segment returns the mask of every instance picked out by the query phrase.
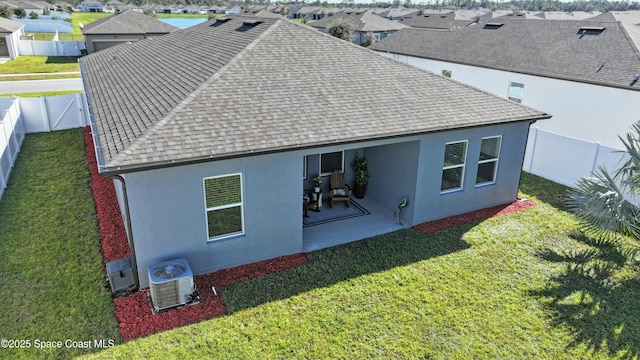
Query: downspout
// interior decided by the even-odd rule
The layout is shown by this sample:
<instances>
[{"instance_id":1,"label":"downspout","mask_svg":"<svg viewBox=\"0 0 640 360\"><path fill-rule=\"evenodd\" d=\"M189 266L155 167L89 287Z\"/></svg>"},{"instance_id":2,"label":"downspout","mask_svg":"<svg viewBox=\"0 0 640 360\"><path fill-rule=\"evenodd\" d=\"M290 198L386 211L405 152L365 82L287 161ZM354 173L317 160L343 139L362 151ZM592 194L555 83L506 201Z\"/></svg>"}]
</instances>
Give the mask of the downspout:
<instances>
[{"instance_id":1,"label":"downspout","mask_svg":"<svg viewBox=\"0 0 640 360\"><path fill-rule=\"evenodd\" d=\"M134 285L137 290L139 287L139 281L138 274L137 261L132 233L132 226L130 218L130 214L128 197L127 193L125 180L122 176L118 175L112 175L108 177L110 177L121 182L122 186L122 190L124 206L125 217L126 225L125 223L126 228L128 243L131 253L130 262L131 260L132 271L134 279Z\"/></svg>"}]
</instances>

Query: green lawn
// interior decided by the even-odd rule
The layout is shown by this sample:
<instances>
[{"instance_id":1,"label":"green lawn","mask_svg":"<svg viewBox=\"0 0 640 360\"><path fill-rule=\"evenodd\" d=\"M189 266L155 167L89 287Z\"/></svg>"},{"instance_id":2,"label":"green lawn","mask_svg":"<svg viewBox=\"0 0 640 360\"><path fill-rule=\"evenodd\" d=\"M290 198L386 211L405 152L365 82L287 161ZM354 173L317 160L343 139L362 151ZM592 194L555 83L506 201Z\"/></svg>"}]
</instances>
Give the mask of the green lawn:
<instances>
[{"instance_id":1,"label":"green lawn","mask_svg":"<svg viewBox=\"0 0 640 360\"><path fill-rule=\"evenodd\" d=\"M87 25L92 22L113 15L109 13L93 13L75 12L71 14L73 33L81 35L82 33L81 28L80 30L79 24Z\"/></svg>"},{"instance_id":2,"label":"green lawn","mask_svg":"<svg viewBox=\"0 0 640 360\"><path fill-rule=\"evenodd\" d=\"M26 136L7 188L0 202L0 306L0 338L5 339L30 340L32 348L27 350L0 349L0 358L6 359L51 357L68 358L88 352L82 349L34 349L35 341L51 341L107 339L120 340L110 295L105 286L97 223L84 150L84 143L81 128L49 133L30 134Z\"/></svg>"},{"instance_id":3,"label":"green lawn","mask_svg":"<svg viewBox=\"0 0 640 360\"><path fill-rule=\"evenodd\" d=\"M138 339L87 355L91 358L236 358L240 359L291 358L582 359L637 358L640 354L640 290L637 266L629 265L616 247L581 236L574 217L564 211L565 187L524 173L521 187L524 196L534 199L539 205L524 211L427 235L405 230L308 254L313 263L219 290L228 308L228 315ZM93 207L87 186L87 172L80 152L81 132L75 130L52 134L29 134L12 178L12 183L0 205L0 255L3 264L0 291L6 315L0 321L3 338L107 337L117 339L108 296L102 285ZM46 292L61 287L66 289L53 296ZM46 294L37 300L28 296L34 292ZM82 352L55 353L62 358ZM23 353L9 353L4 349L0 354L12 357ZM65 277L49 275L52 267ZM84 269L82 276L77 276L79 266Z\"/></svg>"},{"instance_id":4,"label":"green lawn","mask_svg":"<svg viewBox=\"0 0 640 360\"><path fill-rule=\"evenodd\" d=\"M45 96L54 96L72 94L79 92L83 92L84 91L76 90L70 90L68 91L62 91L40 92L29 93L9 94L0 94L0 97L10 97L14 95L19 97L22 98L29 98Z\"/></svg>"},{"instance_id":5,"label":"green lawn","mask_svg":"<svg viewBox=\"0 0 640 360\"><path fill-rule=\"evenodd\" d=\"M47 73L70 72L79 72L79 67L77 61L77 57L71 56L21 56L17 58L0 65L0 74L32 74ZM24 80L64 78L73 77L80 77L79 73L68 75L41 75L0 77L0 81Z\"/></svg>"}]
</instances>

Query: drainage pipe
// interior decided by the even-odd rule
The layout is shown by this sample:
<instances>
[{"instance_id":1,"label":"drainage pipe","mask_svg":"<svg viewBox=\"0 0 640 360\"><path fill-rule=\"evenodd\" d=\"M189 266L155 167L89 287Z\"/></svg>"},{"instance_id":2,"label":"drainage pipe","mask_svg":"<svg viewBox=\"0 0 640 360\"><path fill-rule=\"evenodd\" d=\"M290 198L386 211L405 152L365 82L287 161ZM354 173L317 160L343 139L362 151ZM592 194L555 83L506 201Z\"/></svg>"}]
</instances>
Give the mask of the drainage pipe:
<instances>
[{"instance_id":1,"label":"drainage pipe","mask_svg":"<svg viewBox=\"0 0 640 360\"><path fill-rule=\"evenodd\" d=\"M129 202L127 193L125 180L122 176L118 175L112 175L108 176L114 179L119 181L122 185L121 189L122 189L125 216L127 237L131 253L131 263L135 289L139 289L139 281L137 263L135 249L132 232L132 226L130 218Z\"/></svg>"}]
</instances>

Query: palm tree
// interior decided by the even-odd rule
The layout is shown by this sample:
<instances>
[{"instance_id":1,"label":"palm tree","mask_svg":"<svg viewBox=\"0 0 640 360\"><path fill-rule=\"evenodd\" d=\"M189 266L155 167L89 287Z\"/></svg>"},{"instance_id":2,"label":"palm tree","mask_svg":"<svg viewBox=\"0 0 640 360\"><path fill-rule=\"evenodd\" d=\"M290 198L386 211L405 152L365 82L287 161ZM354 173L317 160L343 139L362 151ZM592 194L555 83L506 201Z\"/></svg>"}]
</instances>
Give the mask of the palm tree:
<instances>
[{"instance_id":1,"label":"palm tree","mask_svg":"<svg viewBox=\"0 0 640 360\"><path fill-rule=\"evenodd\" d=\"M625 138L618 136L624 145L622 165L612 175L603 167L599 167L597 172L591 177L583 178L577 182L576 188L569 191L568 205L571 211L576 214L583 229L598 238L612 241L619 234L630 236L637 240L640 240L640 210L633 202L634 196L640 192L640 120L632 126L632 130L626 134ZM631 255L635 256L640 250L637 246L631 250Z\"/></svg>"}]
</instances>

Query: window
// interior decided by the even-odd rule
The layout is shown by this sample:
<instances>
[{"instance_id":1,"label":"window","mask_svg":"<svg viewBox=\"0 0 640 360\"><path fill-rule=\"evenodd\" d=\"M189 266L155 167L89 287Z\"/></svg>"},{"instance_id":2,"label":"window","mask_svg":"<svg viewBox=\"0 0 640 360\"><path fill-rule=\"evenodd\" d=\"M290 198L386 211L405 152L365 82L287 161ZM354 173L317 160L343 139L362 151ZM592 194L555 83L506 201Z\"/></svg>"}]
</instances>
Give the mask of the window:
<instances>
[{"instance_id":1,"label":"window","mask_svg":"<svg viewBox=\"0 0 640 360\"><path fill-rule=\"evenodd\" d=\"M449 78L453 77L452 76L452 71L450 70L444 70L444 68L441 72L442 76Z\"/></svg>"},{"instance_id":2,"label":"window","mask_svg":"<svg viewBox=\"0 0 640 360\"><path fill-rule=\"evenodd\" d=\"M325 153L320 155L320 176L330 175L334 170L344 171L344 152L340 151L339 152Z\"/></svg>"},{"instance_id":3,"label":"window","mask_svg":"<svg viewBox=\"0 0 640 360\"><path fill-rule=\"evenodd\" d=\"M441 187L441 191L444 192L462 189L467 148L467 140L457 142L447 143L445 149L443 169Z\"/></svg>"},{"instance_id":4,"label":"window","mask_svg":"<svg viewBox=\"0 0 640 360\"><path fill-rule=\"evenodd\" d=\"M380 33L376 33L374 34L373 35L373 41L376 42L381 40L381 35Z\"/></svg>"},{"instance_id":5,"label":"window","mask_svg":"<svg viewBox=\"0 0 640 360\"><path fill-rule=\"evenodd\" d=\"M518 103L521 103L523 98L523 94L524 84L519 83L515 82L510 82L508 96L509 99Z\"/></svg>"},{"instance_id":6,"label":"window","mask_svg":"<svg viewBox=\"0 0 640 360\"><path fill-rule=\"evenodd\" d=\"M481 148L479 158L476 180L476 185L494 183L496 177L498 161L501 144L501 136L482 138Z\"/></svg>"},{"instance_id":7,"label":"window","mask_svg":"<svg viewBox=\"0 0 640 360\"><path fill-rule=\"evenodd\" d=\"M204 179L204 189L208 234L209 240L214 240L244 233L243 219L242 179L241 174L234 174L232 175L219 176Z\"/></svg>"}]
</instances>

